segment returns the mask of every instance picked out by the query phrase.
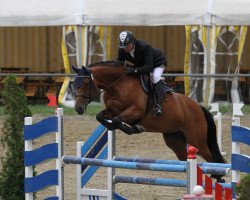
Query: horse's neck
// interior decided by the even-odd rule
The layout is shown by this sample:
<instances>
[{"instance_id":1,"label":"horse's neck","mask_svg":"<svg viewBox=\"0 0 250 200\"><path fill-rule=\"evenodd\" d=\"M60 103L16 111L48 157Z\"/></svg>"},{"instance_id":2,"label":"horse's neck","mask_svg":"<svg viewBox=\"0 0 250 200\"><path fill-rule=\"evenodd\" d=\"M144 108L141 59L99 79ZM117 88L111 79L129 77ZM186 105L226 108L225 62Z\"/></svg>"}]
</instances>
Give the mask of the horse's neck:
<instances>
[{"instance_id":1,"label":"horse's neck","mask_svg":"<svg viewBox=\"0 0 250 200\"><path fill-rule=\"evenodd\" d=\"M100 66L92 68L92 73L94 77L94 79L98 82L103 85L107 85L107 86L111 84L115 81L119 79L125 72L123 67L115 67Z\"/></svg>"}]
</instances>

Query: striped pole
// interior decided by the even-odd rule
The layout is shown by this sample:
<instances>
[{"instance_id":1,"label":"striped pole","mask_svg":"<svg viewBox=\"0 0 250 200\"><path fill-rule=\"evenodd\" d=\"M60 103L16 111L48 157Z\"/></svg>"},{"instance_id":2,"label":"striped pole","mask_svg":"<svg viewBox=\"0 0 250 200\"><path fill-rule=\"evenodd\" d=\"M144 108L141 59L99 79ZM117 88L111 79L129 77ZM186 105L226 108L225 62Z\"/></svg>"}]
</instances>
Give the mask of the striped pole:
<instances>
[{"instance_id":1,"label":"striped pole","mask_svg":"<svg viewBox=\"0 0 250 200\"><path fill-rule=\"evenodd\" d=\"M76 164L89 165L116 168L134 169L147 170L159 171L180 172L186 172L187 170L187 166L185 165L162 164L150 163L129 162L123 161L118 161L110 160L98 159L86 158L67 156L63 156L63 162L66 164ZM205 174L224 175L226 175L230 169L211 167L203 167L201 171Z\"/></svg>"},{"instance_id":2,"label":"striped pole","mask_svg":"<svg viewBox=\"0 0 250 200\"><path fill-rule=\"evenodd\" d=\"M135 162L148 163L166 164L181 165L187 165L187 161L171 160L153 159L148 158L132 157L116 156L115 155L114 160L119 161ZM231 164L219 163L214 163L198 162L198 166L206 167L210 167L227 168L231 168Z\"/></svg>"},{"instance_id":3,"label":"striped pole","mask_svg":"<svg viewBox=\"0 0 250 200\"><path fill-rule=\"evenodd\" d=\"M118 161L99 159L83 158L68 156L63 156L62 159L65 164L75 164L90 165L106 167L120 168L127 169L135 169L144 170L161 171L180 172L185 172L186 170L186 166L182 165L168 165L158 164L138 163L130 162Z\"/></svg>"},{"instance_id":4,"label":"striped pole","mask_svg":"<svg viewBox=\"0 0 250 200\"><path fill-rule=\"evenodd\" d=\"M114 182L117 183L126 183L141 184L154 185L169 186L182 187L186 187L187 185L187 181L185 180L172 179L156 178L137 177L125 176L119 176L115 175L113 178Z\"/></svg>"}]
</instances>

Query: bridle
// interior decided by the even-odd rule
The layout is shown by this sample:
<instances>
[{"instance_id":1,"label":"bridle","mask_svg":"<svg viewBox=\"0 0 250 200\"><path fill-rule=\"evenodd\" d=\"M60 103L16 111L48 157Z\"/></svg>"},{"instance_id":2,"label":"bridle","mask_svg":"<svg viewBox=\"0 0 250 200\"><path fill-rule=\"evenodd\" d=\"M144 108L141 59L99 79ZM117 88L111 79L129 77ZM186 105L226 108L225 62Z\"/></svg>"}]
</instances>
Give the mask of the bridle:
<instances>
[{"instance_id":1,"label":"bridle","mask_svg":"<svg viewBox=\"0 0 250 200\"><path fill-rule=\"evenodd\" d=\"M94 89L95 83L94 85L92 76L88 75L90 76L77 76L75 80L76 83L76 81L77 78L82 78L81 84L78 84L78 86L75 84L76 88L80 88L82 85L84 81L84 78L89 78L90 80L90 87L89 91L87 95L86 94L82 94L76 93L75 97L83 97L87 99L88 99L88 101L87 105L89 104L98 97L105 91L103 90L93 97L91 97L91 95ZM126 76L127 73L124 73L122 76L115 80L110 84L106 87L109 88L111 88L114 84L121 80L124 76Z\"/></svg>"},{"instance_id":2,"label":"bridle","mask_svg":"<svg viewBox=\"0 0 250 200\"><path fill-rule=\"evenodd\" d=\"M90 80L90 85L88 94L82 94L76 93L76 95L74 96L79 97L83 97L87 99L88 99L88 104L90 103L101 94L102 93L100 93L93 97L91 97L91 95L94 90L94 86L93 81L91 76L77 76L76 79L78 78L82 78L83 80L82 80L80 85L76 86L76 88L80 88L82 85L84 81L84 77L85 78L91 79Z\"/></svg>"}]
</instances>

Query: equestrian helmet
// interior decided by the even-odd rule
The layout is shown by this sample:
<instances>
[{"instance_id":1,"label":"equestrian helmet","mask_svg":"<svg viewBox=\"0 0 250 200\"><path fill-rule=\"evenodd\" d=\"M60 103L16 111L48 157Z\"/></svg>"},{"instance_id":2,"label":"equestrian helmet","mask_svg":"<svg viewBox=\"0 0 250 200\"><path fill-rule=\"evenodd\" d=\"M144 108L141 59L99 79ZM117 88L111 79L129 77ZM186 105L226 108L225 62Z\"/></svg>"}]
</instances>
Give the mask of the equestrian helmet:
<instances>
[{"instance_id":1,"label":"equestrian helmet","mask_svg":"<svg viewBox=\"0 0 250 200\"><path fill-rule=\"evenodd\" d=\"M119 36L119 48L126 48L126 46L130 43L135 41L135 37L133 33L130 31L124 31L120 33Z\"/></svg>"}]
</instances>

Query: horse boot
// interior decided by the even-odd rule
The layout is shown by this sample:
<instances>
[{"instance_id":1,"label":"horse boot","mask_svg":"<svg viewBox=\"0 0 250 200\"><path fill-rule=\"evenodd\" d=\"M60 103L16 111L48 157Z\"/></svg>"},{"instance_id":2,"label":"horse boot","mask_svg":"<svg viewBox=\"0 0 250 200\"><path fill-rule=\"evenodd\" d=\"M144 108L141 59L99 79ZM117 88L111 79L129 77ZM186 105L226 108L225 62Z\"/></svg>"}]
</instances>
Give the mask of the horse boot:
<instances>
[{"instance_id":1,"label":"horse boot","mask_svg":"<svg viewBox=\"0 0 250 200\"><path fill-rule=\"evenodd\" d=\"M161 103L162 105L162 97L164 90L163 92L162 82L160 81L156 82L158 83L154 83L154 93L155 99L154 112L154 116L156 117L160 117L160 116L162 112Z\"/></svg>"}]
</instances>

